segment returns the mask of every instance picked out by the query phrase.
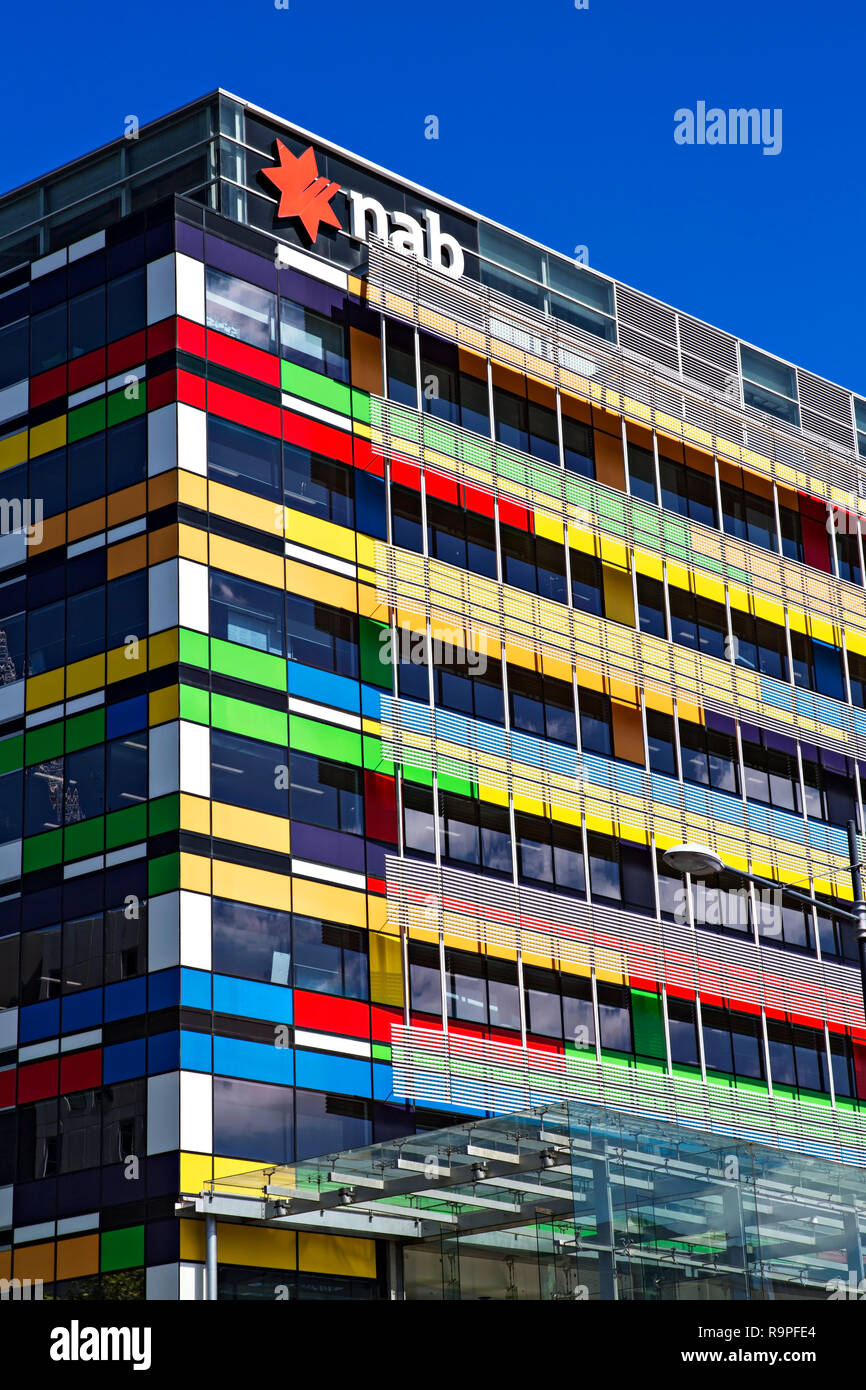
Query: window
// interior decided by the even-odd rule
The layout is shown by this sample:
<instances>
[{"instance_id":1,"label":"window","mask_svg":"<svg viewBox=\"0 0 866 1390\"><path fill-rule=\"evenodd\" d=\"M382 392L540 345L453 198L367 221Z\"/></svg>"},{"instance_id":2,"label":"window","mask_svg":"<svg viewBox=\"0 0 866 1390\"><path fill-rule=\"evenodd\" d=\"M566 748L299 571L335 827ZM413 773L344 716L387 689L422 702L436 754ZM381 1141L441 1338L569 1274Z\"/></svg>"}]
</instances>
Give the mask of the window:
<instances>
[{"instance_id":1,"label":"window","mask_svg":"<svg viewBox=\"0 0 866 1390\"><path fill-rule=\"evenodd\" d=\"M767 804L795 813L801 809L799 774L795 749L791 754L772 747L772 737L754 729L752 738L743 737L743 759L745 775L745 793L747 798Z\"/></svg>"},{"instance_id":2,"label":"window","mask_svg":"<svg viewBox=\"0 0 866 1390\"><path fill-rule=\"evenodd\" d=\"M286 1087L214 1076L213 1081L213 1151L222 1155L281 1165L290 1162L293 1156L293 1139L292 1090Z\"/></svg>"},{"instance_id":3,"label":"window","mask_svg":"<svg viewBox=\"0 0 866 1390\"><path fill-rule=\"evenodd\" d=\"M24 835L37 834L60 827L63 823L64 787L64 759L55 758L27 768L24 774Z\"/></svg>"},{"instance_id":4,"label":"window","mask_svg":"<svg viewBox=\"0 0 866 1390\"><path fill-rule=\"evenodd\" d=\"M0 390L28 378L29 321L25 318L0 330Z\"/></svg>"},{"instance_id":5,"label":"window","mask_svg":"<svg viewBox=\"0 0 866 1390\"><path fill-rule=\"evenodd\" d=\"M794 425L799 425L799 414L794 369L779 361L741 344L740 352L743 382L743 398L746 405L756 408Z\"/></svg>"},{"instance_id":6,"label":"window","mask_svg":"<svg viewBox=\"0 0 866 1390\"><path fill-rule=\"evenodd\" d=\"M729 734L680 720L680 745L683 778L718 790L737 794L739 790L738 763L735 737Z\"/></svg>"},{"instance_id":7,"label":"window","mask_svg":"<svg viewBox=\"0 0 866 1390\"><path fill-rule=\"evenodd\" d=\"M280 318L281 356L295 363L343 382L349 382L349 368L345 328L311 309L282 297L280 303Z\"/></svg>"},{"instance_id":8,"label":"window","mask_svg":"<svg viewBox=\"0 0 866 1390\"><path fill-rule=\"evenodd\" d=\"M369 1102L350 1097L299 1090L294 1091L297 1114L297 1158L314 1157L323 1153L334 1153L370 1144L373 1136Z\"/></svg>"},{"instance_id":9,"label":"window","mask_svg":"<svg viewBox=\"0 0 866 1390\"><path fill-rule=\"evenodd\" d=\"M754 544L773 551L777 550L775 516L772 502L728 483L722 482L721 487L724 529L727 533Z\"/></svg>"},{"instance_id":10,"label":"window","mask_svg":"<svg viewBox=\"0 0 866 1390\"><path fill-rule=\"evenodd\" d=\"M530 734L576 746L576 741L573 692L571 686L565 682L517 667L510 667L508 676L511 723L513 728Z\"/></svg>"},{"instance_id":11,"label":"window","mask_svg":"<svg viewBox=\"0 0 866 1390\"><path fill-rule=\"evenodd\" d=\"M294 988L355 999L368 999L368 975L366 934L355 929L295 914L292 923L295 956L294 965Z\"/></svg>"},{"instance_id":12,"label":"window","mask_svg":"<svg viewBox=\"0 0 866 1390\"><path fill-rule=\"evenodd\" d=\"M66 624L66 661L71 663L105 651L106 603L105 585L70 596L67 601Z\"/></svg>"},{"instance_id":13,"label":"window","mask_svg":"<svg viewBox=\"0 0 866 1390\"><path fill-rule=\"evenodd\" d=\"M665 640L667 636L667 624L665 614L664 592L662 583L641 574L637 574L638 617L640 630Z\"/></svg>"},{"instance_id":14,"label":"window","mask_svg":"<svg viewBox=\"0 0 866 1390\"><path fill-rule=\"evenodd\" d=\"M277 352L276 295L209 266L206 270L206 319L207 327L271 353Z\"/></svg>"},{"instance_id":15,"label":"window","mask_svg":"<svg viewBox=\"0 0 866 1390\"><path fill-rule=\"evenodd\" d=\"M434 688L436 705L454 710L482 720L499 724L504 723L502 678L500 663L489 660L483 673L468 663L465 653L454 649L452 662L434 668ZM426 703L428 698L426 666L408 666L404 663L399 667L402 695L404 674L408 672L407 693Z\"/></svg>"},{"instance_id":16,"label":"window","mask_svg":"<svg viewBox=\"0 0 866 1390\"><path fill-rule=\"evenodd\" d=\"M210 597L210 630L211 636L280 656L285 653L284 614L284 591L211 568L209 577Z\"/></svg>"},{"instance_id":17,"label":"window","mask_svg":"<svg viewBox=\"0 0 866 1390\"><path fill-rule=\"evenodd\" d=\"M610 701L609 697L601 693L582 688L579 692L579 700L582 749L608 757L612 756L612 731Z\"/></svg>"},{"instance_id":18,"label":"window","mask_svg":"<svg viewBox=\"0 0 866 1390\"><path fill-rule=\"evenodd\" d=\"M562 427L564 451L564 461L566 469L577 474L591 478L595 478L594 439L593 431L591 425L562 415Z\"/></svg>"},{"instance_id":19,"label":"window","mask_svg":"<svg viewBox=\"0 0 866 1390\"><path fill-rule=\"evenodd\" d=\"M653 504L657 503L655 466L653 453L628 441L628 466L630 489L631 495Z\"/></svg>"},{"instance_id":20,"label":"window","mask_svg":"<svg viewBox=\"0 0 866 1390\"><path fill-rule=\"evenodd\" d=\"M215 800L269 814L285 816L289 813L286 783L287 750L280 746L212 729L211 736L211 796Z\"/></svg>"},{"instance_id":21,"label":"window","mask_svg":"<svg viewBox=\"0 0 866 1390\"><path fill-rule=\"evenodd\" d=\"M734 1014L725 1009L711 1007L704 1004L701 1009L705 1063L708 1071L716 1071L754 1079L761 1079L764 1075L762 1039L759 1020Z\"/></svg>"},{"instance_id":22,"label":"window","mask_svg":"<svg viewBox=\"0 0 866 1390\"><path fill-rule=\"evenodd\" d=\"M630 991L624 988L598 983L597 989L600 1037L601 1048L624 1052L633 1052L630 1001Z\"/></svg>"},{"instance_id":23,"label":"window","mask_svg":"<svg viewBox=\"0 0 866 1390\"><path fill-rule=\"evenodd\" d=\"M512 870L510 827L507 811L501 808L448 793L440 793L440 826L442 854L444 858L482 868L487 872L510 875ZM432 831L432 812L429 819L429 827Z\"/></svg>"},{"instance_id":24,"label":"window","mask_svg":"<svg viewBox=\"0 0 866 1390\"><path fill-rule=\"evenodd\" d=\"M278 500L281 494L281 447L280 440L210 414L207 418L208 473L211 478L228 486L238 488L262 497Z\"/></svg>"},{"instance_id":25,"label":"window","mask_svg":"<svg viewBox=\"0 0 866 1390\"><path fill-rule=\"evenodd\" d=\"M104 979L106 984L128 979L146 972L147 963L147 904L136 901L106 911L104 926Z\"/></svg>"},{"instance_id":26,"label":"window","mask_svg":"<svg viewBox=\"0 0 866 1390\"><path fill-rule=\"evenodd\" d=\"M213 968L215 972L275 984L289 985L292 945L291 917L290 913L214 897L212 905L213 940Z\"/></svg>"},{"instance_id":27,"label":"window","mask_svg":"<svg viewBox=\"0 0 866 1390\"><path fill-rule=\"evenodd\" d=\"M422 506L420 492L394 484L391 489L392 530L393 545L423 554Z\"/></svg>"},{"instance_id":28,"label":"window","mask_svg":"<svg viewBox=\"0 0 866 1390\"><path fill-rule=\"evenodd\" d=\"M784 682L788 680L788 663L784 629L761 619L755 619L739 610L731 609L731 619L734 641L733 651L737 663Z\"/></svg>"},{"instance_id":29,"label":"window","mask_svg":"<svg viewBox=\"0 0 866 1390\"><path fill-rule=\"evenodd\" d=\"M604 607L601 562L590 555L572 549L570 555L572 591L572 600L574 609L600 617L604 617Z\"/></svg>"},{"instance_id":30,"label":"window","mask_svg":"<svg viewBox=\"0 0 866 1390\"><path fill-rule=\"evenodd\" d=\"M25 628L25 612L9 612L10 608L21 600L21 592L16 586L15 590L0 590L0 686L7 685L24 678Z\"/></svg>"},{"instance_id":31,"label":"window","mask_svg":"<svg viewBox=\"0 0 866 1390\"><path fill-rule=\"evenodd\" d=\"M107 433L107 487L109 492L121 490L145 481L147 476L147 423L145 415L114 426Z\"/></svg>"},{"instance_id":32,"label":"window","mask_svg":"<svg viewBox=\"0 0 866 1390\"><path fill-rule=\"evenodd\" d=\"M287 630L289 659L323 670L357 678L359 669L356 615L291 593L287 597Z\"/></svg>"},{"instance_id":33,"label":"window","mask_svg":"<svg viewBox=\"0 0 866 1390\"><path fill-rule=\"evenodd\" d=\"M848 582L862 586L862 574L858 536L849 532L837 530L835 534L836 549L839 577Z\"/></svg>"},{"instance_id":34,"label":"window","mask_svg":"<svg viewBox=\"0 0 866 1390\"><path fill-rule=\"evenodd\" d=\"M104 1086L102 1093L102 1164L122 1163L129 1155L138 1155L145 1151L146 1142L145 1125L145 1107L146 1081L139 1079Z\"/></svg>"},{"instance_id":35,"label":"window","mask_svg":"<svg viewBox=\"0 0 866 1390\"><path fill-rule=\"evenodd\" d=\"M146 321L146 272L144 267L140 267L126 274L108 282L108 341L112 342L130 335L144 328Z\"/></svg>"},{"instance_id":36,"label":"window","mask_svg":"<svg viewBox=\"0 0 866 1390\"><path fill-rule=\"evenodd\" d=\"M677 777L675 734L672 717L647 708L646 716L648 751L648 764L651 771L665 774L672 777Z\"/></svg>"},{"instance_id":37,"label":"window","mask_svg":"<svg viewBox=\"0 0 866 1390\"><path fill-rule=\"evenodd\" d=\"M500 526L502 557L505 583L562 603L566 602L566 588L564 547L507 526Z\"/></svg>"},{"instance_id":38,"label":"window","mask_svg":"<svg viewBox=\"0 0 866 1390\"><path fill-rule=\"evenodd\" d=\"M390 399L416 408L418 399L416 377L414 333L408 326L388 320L386 327L386 358L388 393Z\"/></svg>"},{"instance_id":39,"label":"window","mask_svg":"<svg viewBox=\"0 0 866 1390\"><path fill-rule=\"evenodd\" d=\"M293 752L291 756L291 819L347 833L362 835L364 831L362 775L358 769L341 765L326 759Z\"/></svg>"},{"instance_id":40,"label":"window","mask_svg":"<svg viewBox=\"0 0 866 1390\"><path fill-rule=\"evenodd\" d=\"M21 1005L32 1004L59 997L61 993L61 927L57 925L48 928L23 932L21 939L20 967L21 971Z\"/></svg>"},{"instance_id":41,"label":"window","mask_svg":"<svg viewBox=\"0 0 866 1390\"><path fill-rule=\"evenodd\" d=\"M439 954L435 947L409 940L409 956L410 995L412 1011L441 1016L441 972L439 966Z\"/></svg>"},{"instance_id":42,"label":"window","mask_svg":"<svg viewBox=\"0 0 866 1390\"><path fill-rule=\"evenodd\" d=\"M680 1065L695 1066L699 1065L699 1059L696 1020L696 1012L694 1003L678 998L668 997L668 1023L672 1062Z\"/></svg>"},{"instance_id":43,"label":"window","mask_svg":"<svg viewBox=\"0 0 866 1390\"><path fill-rule=\"evenodd\" d=\"M70 299L68 304L69 318L69 358L73 359L87 354L104 345L106 341L106 306L105 285L100 285L83 294Z\"/></svg>"},{"instance_id":44,"label":"window","mask_svg":"<svg viewBox=\"0 0 866 1390\"><path fill-rule=\"evenodd\" d=\"M353 470L342 463L330 460L312 452L289 444L283 444L284 472L283 479L285 506L347 527L354 527L354 483Z\"/></svg>"},{"instance_id":45,"label":"window","mask_svg":"<svg viewBox=\"0 0 866 1390\"><path fill-rule=\"evenodd\" d=\"M672 641L721 659L725 657L728 632L726 612L724 606L675 587L670 587L669 592L671 631Z\"/></svg>"},{"instance_id":46,"label":"window","mask_svg":"<svg viewBox=\"0 0 866 1390\"><path fill-rule=\"evenodd\" d=\"M148 579L146 570L140 570L110 581L107 586L107 621L106 636L107 650L126 645L129 639L136 638L143 641L148 631Z\"/></svg>"},{"instance_id":47,"label":"window","mask_svg":"<svg viewBox=\"0 0 866 1390\"><path fill-rule=\"evenodd\" d=\"M106 794L106 810L110 812L123 810L145 803L148 793L148 736L146 730L107 743ZM74 755L67 755L67 761Z\"/></svg>"},{"instance_id":48,"label":"window","mask_svg":"<svg viewBox=\"0 0 866 1390\"><path fill-rule=\"evenodd\" d=\"M67 361L67 306L65 302L31 316L31 356L30 373L35 376Z\"/></svg>"},{"instance_id":49,"label":"window","mask_svg":"<svg viewBox=\"0 0 866 1390\"><path fill-rule=\"evenodd\" d=\"M404 806L404 843L407 852L431 859L435 853L435 829L433 812L432 793L404 782L403 802Z\"/></svg>"},{"instance_id":50,"label":"window","mask_svg":"<svg viewBox=\"0 0 866 1390\"><path fill-rule=\"evenodd\" d=\"M69 508L73 508L103 496L106 490L106 433L100 432L68 445L67 499Z\"/></svg>"},{"instance_id":51,"label":"window","mask_svg":"<svg viewBox=\"0 0 866 1390\"><path fill-rule=\"evenodd\" d=\"M661 506L669 510L674 511L695 521L711 527L718 527L714 478L686 467L682 464L660 455L659 468L661 484Z\"/></svg>"}]
</instances>

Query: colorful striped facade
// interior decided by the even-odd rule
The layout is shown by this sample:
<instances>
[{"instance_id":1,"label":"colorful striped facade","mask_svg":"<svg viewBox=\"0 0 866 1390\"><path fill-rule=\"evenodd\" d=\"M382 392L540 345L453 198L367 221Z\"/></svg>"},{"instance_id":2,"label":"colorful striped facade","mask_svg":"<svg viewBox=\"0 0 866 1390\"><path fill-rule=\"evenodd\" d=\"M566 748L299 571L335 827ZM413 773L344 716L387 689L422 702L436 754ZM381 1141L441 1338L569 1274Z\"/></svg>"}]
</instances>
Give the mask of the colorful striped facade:
<instances>
[{"instance_id":1,"label":"colorful striped facade","mask_svg":"<svg viewBox=\"0 0 866 1390\"><path fill-rule=\"evenodd\" d=\"M201 1297L205 1227L175 1213L175 1200L211 1179L547 1103L578 1100L858 1165L866 1163L866 1029L854 938L832 908L851 902L845 822L861 817L866 755L866 593L858 508L866 403L769 358L715 331L716 360L678 327L676 361L663 326L641 338L624 320L631 292L618 285L613 315L598 308L607 279L582 269L558 297L490 259L470 215L222 94L198 106L207 179L176 158L175 183L121 202L114 217L86 209L73 236L39 213L0 263L0 491L42 507L34 535L6 526L0 551L0 1277L41 1278L51 1297ZM370 237L323 231L313 245L279 222L260 175L278 135L298 153L312 143L321 173L440 210L474 259L459 280ZM252 1296L265 1271L294 1297L378 1298L385 1274L377 1241L229 1225L220 1228L221 1296ZM730 867L817 894L825 911L737 897L734 877L685 892L661 856L682 840L710 844Z\"/></svg>"}]
</instances>

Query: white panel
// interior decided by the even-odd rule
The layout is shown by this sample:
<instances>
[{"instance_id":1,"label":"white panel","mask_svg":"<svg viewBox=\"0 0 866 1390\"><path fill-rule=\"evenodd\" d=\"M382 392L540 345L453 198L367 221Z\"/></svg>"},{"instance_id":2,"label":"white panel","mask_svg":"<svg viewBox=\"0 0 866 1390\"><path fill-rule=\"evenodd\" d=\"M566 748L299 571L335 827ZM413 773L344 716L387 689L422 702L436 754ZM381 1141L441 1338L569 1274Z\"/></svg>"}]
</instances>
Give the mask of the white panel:
<instances>
[{"instance_id":1,"label":"white panel","mask_svg":"<svg viewBox=\"0 0 866 1390\"><path fill-rule=\"evenodd\" d=\"M18 1036L18 1008L11 1008L0 1012L0 1051L8 1050L17 1046Z\"/></svg>"},{"instance_id":2,"label":"white panel","mask_svg":"<svg viewBox=\"0 0 866 1390\"><path fill-rule=\"evenodd\" d=\"M148 568L149 626L150 634L178 626L178 572L176 560L169 560Z\"/></svg>"},{"instance_id":3,"label":"white panel","mask_svg":"<svg viewBox=\"0 0 866 1390\"><path fill-rule=\"evenodd\" d=\"M211 932L211 896L184 890L180 892L180 965L210 971L212 967Z\"/></svg>"},{"instance_id":4,"label":"white panel","mask_svg":"<svg viewBox=\"0 0 866 1390\"><path fill-rule=\"evenodd\" d=\"M168 317L176 315L175 274L175 258L172 253L147 265L147 322L148 326L159 322Z\"/></svg>"},{"instance_id":5,"label":"white panel","mask_svg":"<svg viewBox=\"0 0 866 1390\"><path fill-rule=\"evenodd\" d=\"M20 877L22 866L22 840L17 840L0 845L0 883Z\"/></svg>"},{"instance_id":6,"label":"white panel","mask_svg":"<svg viewBox=\"0 0 866 1390\"><path fill-rule=\"evenodd\" d=\"M180 1148L185 1151L212 1153L212 1075L182 1070L180 1074Z\"/></svg>"},{"instance_id":7,"label":"white panel","mask_svg":"<svg viewBox=\"0 0 866 1390\"><path fill-rule=\"evenodd\" d=\"M23 529L0 537L0 569L25 563L27 548L25 531Z\"/></svg>"},{"instance_id":8,"label":"white panel","mask_svg":"<svg viewBox=\"0 0 866 1390\"><path fill-rule=\"evenodd\" d=\"M178 1296L181 1301L204 1301L205 1264L195 1264L188 1262L181 1262L179 1268L179 1291Z\"/></svg>"},{"instance_id":9,"label":"white panel","mask_svg":"<svg viewBox=\"0 0 866 1390\"><path fill-rule=\"evenodd\" d=\"M179 1266L177 1262L163 1265L146 1267L146 1301L177 1301L179 1284Z\"/></svg>"},{"instance_id":10,"label":"white panel","mask_svg":"<svg viewBox=\"0 0 866 1390\"><path fill-rule=\"evenodd\" d=\"M177 434L178 438L177 453L178 467L203 476L207 476L207 417L205 412L185 403L179 403L177 407Z\"/></svg>"},{"instance_id":11,"label":"white panel","mask_svg":"<svg viewBox=\"0 0 866 1390\"><path fill-rule=\"evenodd\" d=\"M0 1188L0 1229L8 1229L12 1227L13 1217L13 1187L11 1185Z\"/></svg>"},{"instance_id":12,"label":"white panel","mask_svg":"<svg viewBox=\"0 0 866 1390\"><path fill-rule=\"evenodd\" d=\"M148 438L148 476L152 477L175 468L177 464L177 408L175 404L168 404L148 414L147 418Z\"/></svg>"},{"instance_id":13,"label":"white panel","mask_svg":"<svg viewBox=\"0 0 866 1390\"><path fill-rule=\"evenodd\" d=\"M204 797L210 797L210 727L191 723L187 721L180 721L180 791ZM151 730L151 737L155 730Z\"/></svg>"},{"instance_id":14,"label":"white panel","mask_svg":"<svg viewBox=\"0 0 866 1390\"><path fill-rule=\"evenodd\" d=\"M180 782L179 731L177 720L169 723L152 727L150 731L149 744L149 797L154 798L178 791Z\"/></svg>"},{"instance_id":15,"label":"white panel","mask_svg":"<svg viewBox=\"0 0 866 1390\"><path fill-rule=\"evenodd\" d=\"M68 247L68 258L71 263L105 247L106 239L105 230L100 230Z\"/></svg>"},{"instance_id":16,"label":"white panel","mask_svg":"<svg viewBox=\"0 0 866 1390\"><path fill-rule=\"evenodd\" d=\"M281 243L276 249L280 257L280 265L289 268L294 268L305 274L313 276L346 291L348 287L348 277L347 272L303 253L294 248Z\"/></svg>"},{"instance_id":17,"label":"white panel","mask_svg":"<svg viewBox=\"0 0 866 1390\"><path fill-rule=\"evenodd\" d=\"M176 891L150 898L148 905L148 971L151 972L177 966L179 962L179 914L180 906L179 895Z\"/></svg>"},{"instance_id":18,"label":"white panel","mask_svg":"<svg viewBox=\"0 0 866 1390\"><path fill-rule=\"evenodd\" d=\"M27 412L29 405L29 381L26 379L7 387L0 392L0 421L7 421Z\"/></svg>"},{"instance_id":19,"label":"white panel","mask_svg":"<svg viewBox=\"0 0 866 1390\"><path fill-rule=\"evenodd\" d=\"M196 323L205 324L205 274L203 262L179 253L176 256L177 301L177 315Z\"/></svg>"},{"instance_id":20,"label":"white panel","mask_svg":"<svg viewBox=\"0 0 866 1390\"><path fill-rule=\"evenodd\" d=\"M208 570L207 566L182 558L178 562L178 621L181 626L205 633L209 632L209 603Z\"/></svg>"},{"instance_id":21,"label":"white panel","mask_svg":"<svg viewBox=\"0 0 866 1390\"><path fill-rule=\"evenodd\" d=\"M180 1073L173 1072L148 1078L147 1097L147 1154L173 1151L179 1148Z\"/></svg>"},{"instance_id":22,"label":"white panel","mask_svg":"<svg viewBox=\"0 0 866 1390\"><path fill-rule=\"evenodd\" d=\"M15 717L19 717L24 714L24 679L0 687L0 723Z\"/></svg>"},{"instance_id":23,"label":"white panel","mask_svg":"<svg viewBox=\"0 0 866 1390\"><path fill-rule=\"evenodd\" d=\"M44 276L63 266L67 263L67 251L65 247L31 263L31 280Z\"/></svg>"}]
</instances>

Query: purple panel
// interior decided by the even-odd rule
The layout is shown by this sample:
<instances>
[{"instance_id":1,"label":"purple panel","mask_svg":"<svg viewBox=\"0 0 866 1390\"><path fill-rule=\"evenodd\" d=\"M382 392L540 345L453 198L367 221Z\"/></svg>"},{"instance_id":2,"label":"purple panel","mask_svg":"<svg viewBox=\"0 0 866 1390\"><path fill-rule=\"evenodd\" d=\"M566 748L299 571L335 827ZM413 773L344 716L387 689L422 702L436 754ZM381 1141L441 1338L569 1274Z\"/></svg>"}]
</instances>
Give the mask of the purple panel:
<instances>
[{"instance_id":1,"label":"purple panel","mask_svg":"<svg viewBox=\"0 0 866 1390\"><path fill-rule=\"evenodd\" d=\"M385 866L386 848L372 841L366 841L367 855L367 867L366 871L368 876L384 880L386 876ZM394 853L393 847L389 852Z\"/></svg>"},{"instance_id":2,"label":"purple panel","mask_svg":"<svg viewBox=\"0 0 866 1390\"><path fill-rule=\"evenodd\" d=\"M796 742L795 740L777 732L766 730L763 734L765 743L768 748L796 757Z\"/></svg>"},{"instance_id":3,"label":"purple panel","mask_svg":"<svg viewBox=\"0 0 866 1390\"><path fill-rule=\"evenodd\" d=\"M845 756L832 750L823 749L821 753L821 760L824 767L840 773L850 775L848 761Z\"/></svg>"},{"instance_id":4,"label":"purple panel","mask_svg":"<svg viewBox=\"0 0 866 1390\"><path fill-rule=\"evenodd\" d=\"M291 821L291 849L293 857L342 868L363 874L365 870L364 863L364 839L358 836L346 834Z\"/></svg>"},{"instance_id":5,"label":"purple panel","mask_svg":"<svg viewBox=\"0 0 866 1390\"><path fill-rule=\"evenodd\" d=\"M279 273L279 286L281 294L297 303L313 309L324 315L329 316L333 310L342 308L345 302L345 294L337 288L320 282L297 271L281 269Z\"/></svg>"},{"instance_id":6,"label":"purple panel","mask_svg":"<svg viewBox=\"0 0 866 1390\"><path fill-rule=\"evenodd\" d=\"M204 242L202 229L191 226L182 222L176 222L176 247L177 251L199 260L204 260Z\"/></svg>"},{"instance_id":7,"label":"purple panel","mask_svg":"<svg viewBox=\"0 0 866 1390\"><path fill-rule=\"evenodd\" d=\"M208 265L234 275L271 292L275 290L276 269L272 262L251 252L231 245L210 235L205 235L205 258Z\"/></svg>"},{"instance_id":8,"label":"purple panel","mask_svg":"<svg viewBox=\"0 0 866 1390\"><path fill-rule=\"evenodd\" d=\"M707 710L705 715L707 728L719 732L732 736L734 736L736 731L735 721L729 717Z\"/></svg>"}]
</instances>

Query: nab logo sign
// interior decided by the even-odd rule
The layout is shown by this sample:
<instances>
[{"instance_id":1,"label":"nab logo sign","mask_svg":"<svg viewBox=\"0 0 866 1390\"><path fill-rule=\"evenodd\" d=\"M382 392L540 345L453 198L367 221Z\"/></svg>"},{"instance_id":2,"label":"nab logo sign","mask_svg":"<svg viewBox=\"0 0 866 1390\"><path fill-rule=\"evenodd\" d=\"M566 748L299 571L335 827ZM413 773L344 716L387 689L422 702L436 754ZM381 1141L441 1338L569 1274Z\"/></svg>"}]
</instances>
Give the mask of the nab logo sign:
<instances>
[{"instance_id":1,"label":"nab logo sign","mask_svg":"<svg viewBox=\"0 0 866 1390\"><path fill-rule=\"evenodd\" d=\"M413 256L452 278L459 279L464 272L464 258L462 248L454 237L441 231L439 214L429 209L423 211L424 224L403 211L387 211L378 200L349 189L344 189L349 204L351 223L349 234L353 239L365 242L370 231L401 254ZM315 242L321 224L341 229L342 225L330 203L341 186L319 175L314 151L311 145L299 156L294 156L279 139L274 143L279 162L276 166L263 168L261 173L276 186L280 194L276 217L280 219L299 218L311 243Z\"/></svg>"}]
</instances>

